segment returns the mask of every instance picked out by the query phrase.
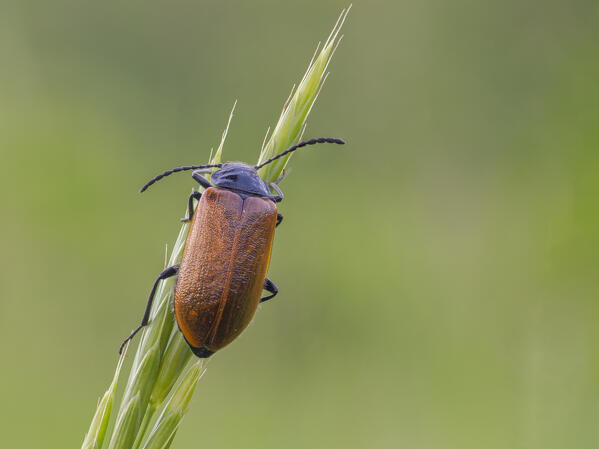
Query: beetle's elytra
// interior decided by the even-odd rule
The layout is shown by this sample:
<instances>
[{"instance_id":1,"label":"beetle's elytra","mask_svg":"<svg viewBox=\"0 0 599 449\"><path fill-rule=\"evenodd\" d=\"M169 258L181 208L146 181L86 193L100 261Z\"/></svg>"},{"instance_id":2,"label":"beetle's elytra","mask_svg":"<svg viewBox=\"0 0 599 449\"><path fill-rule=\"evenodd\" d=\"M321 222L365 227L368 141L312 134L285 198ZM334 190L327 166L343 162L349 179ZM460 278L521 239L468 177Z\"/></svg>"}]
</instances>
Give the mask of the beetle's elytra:
<instances>
[{"instance_id":1,"label":"beetle's elytra","mask_svg":"<svg viewBox=\"0 0 599 449\"><path fill-rule=\"evenodd\" d=\"M243 198L232 191L210 187L203 193L192 222L178 274L174 302L176 319L180 329L193 351L200 356L214 352L231 342L249 323L259 303L268 267L277 218L276 205L270 200L253 196Z\"/></svg>"},{"instance_id":2,"label":"beetle's elytra","mask_svg":"<svg viewBox=\"0 0 599 449\"><path fill-rule=\"evenodd\" d=\"M155 177L142 187L142 192L157 181L176 172L191 170L193 179L206 189L203 193L193 192L188 199L188 217L183 221L192 221L180 263L164 270L157 278L151 290L144 315L140 324L123 342L120 349L142 328L148 323L152 303L158 283L162 280L176 275L174 302L175 317L179 328L194 354L201 358L208 357L234 340L250 322L260 302L273 298L279 292L275 284L266 277L269 264L275 227L281 222L282 216L278 214L276 204L284 198L277 181L268 185L258 174L258 169L287 154L304 146L320 143L344 144L344 140L333 138L316 138L299 143L256 166L235 162L220 164L184 166L169 170ZM209 181L201 175L217 168ZM269 295L261 297L262 290L269 291ZM194 211L194 199L199 200Z\"/></svg>"}]
</instances>

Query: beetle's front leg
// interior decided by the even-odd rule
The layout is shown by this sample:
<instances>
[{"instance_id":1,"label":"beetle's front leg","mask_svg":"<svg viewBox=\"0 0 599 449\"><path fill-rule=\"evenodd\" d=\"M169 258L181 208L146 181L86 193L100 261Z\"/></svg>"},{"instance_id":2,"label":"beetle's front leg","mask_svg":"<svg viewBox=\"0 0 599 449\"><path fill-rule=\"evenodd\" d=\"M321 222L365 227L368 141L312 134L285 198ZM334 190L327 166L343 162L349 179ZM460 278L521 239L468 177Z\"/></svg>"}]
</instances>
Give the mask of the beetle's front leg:
<instances>
[{"instance_id":1,"label":"beetle's front leg","mask_svg":"<svg viewBox=\"0 0 599 449\"><path fill-rule=\"evenodd\" d=\"M206 189L212 186L209 180L203 177L202 174L209 173L212 169L200 169L192 172L192 178L196 181L203 187ZM201 196L201 192L192 192L188 200L188 212L187 217L182 218L180 222L186 222L191 221L194 212L193 203L194 198L199 201Z\"/></svg>"},{"instance_id":2,"label":"beetle's front leg","mask_svg":"<svg viewBox=\"0 0 599 449\"><path fill-rule=\"evenodd\" d=\"M260 302L264 302L275 297L278 293L278 289L277 287L270 279L266 278L264 284L263 289L272 294L261 298Z\"/></svg>"},{"instance_id":3,"label":"beetle's front leg","mask_svg":"<svg viewBox=\"0 0 599 449\"><path fill-rule=\"evenodd\" d=\"M274 183L278 185L286 176L287 174L287 170L283 170L282 173L277 180L274 181Z\"/></svg>"},{"instance_id":4,"label":"beetle's front leg","mask_svg":"<svg viewBox=\"0 0 599 449\"><path fill-rule=\"evenodd\" d=\"M188 215L180 220L182 222L187 222L191 221L192 218L194 213L194 209L193 200L195 199L199 201L201 197L201 193L199 192L193 191L190 195L188 201Z\"/></svg>"},{"instance_id":5,"label":"beetle's front leg","mask_svg":"<svg viewBox=\"0 0 599 449\"><path fill-rule=\"evenodd\" d=\"M270 182L270 186L277 194L270 197L270 198L273 202L277 203L282 201L284 197L283 193L280 188L277 184L276 182L272 182L271 184Z\"/></svg>"},{"instance_id":6,"label":"beetle's front leg","mask_svg":"<svg viewBox=\"0 0 599 449\"><path fill-rule=\"evenodd\" d=\"M201 175L203 174L212 172L211 171L211 169L199 169L201 170L196 170L192 172L192 178L196 181L203 187L206 189L210 187L212 187L212 185L209 180L208 180Z\"/></svg>"}]
</instances>

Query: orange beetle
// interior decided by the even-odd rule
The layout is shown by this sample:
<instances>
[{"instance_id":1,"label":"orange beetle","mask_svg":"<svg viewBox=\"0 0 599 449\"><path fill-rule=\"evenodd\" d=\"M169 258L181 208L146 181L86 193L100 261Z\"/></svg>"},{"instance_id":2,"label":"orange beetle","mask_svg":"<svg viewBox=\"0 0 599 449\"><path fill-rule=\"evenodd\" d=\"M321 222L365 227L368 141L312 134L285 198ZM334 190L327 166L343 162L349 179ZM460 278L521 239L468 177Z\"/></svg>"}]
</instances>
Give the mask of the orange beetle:
<instances>
[{"instance_id":1,"label":"orange beetle","mask_svg":"<svg viewBox=\"0 0 599 449\"><path fill-rule=\"evenodd\" d=\"M273 298L279 292L274 283L266 277L269 264L275 227L282 221L283 216L277 213L276 204L284 197L276 182L269 185L259 176L257 170L277 159L304 146L320 143L344 144L344 140L333 138L316 138L299 143L254 167L237 161L221 164L184 166L167 171L155 177L142 187L141 192L164 177L177 172L191 170L193 179L206 189L203 193L193 192L188 199L188 217L182 221L192 221L180 264L165 269L158 277L151 290L144 315L140 324L123 342L120 349L142 328L147 324L156 288L161 280L177 275L174 298L175 317L179 328L194 354L201 358L205 358L232 342L249 324L260 302ZM209 181L201 175L210 172L212 168L218 168ZM263 288L271 294L261 298ZM200 200L194 212L193 199Z\"/></svg>"}]
</instances>

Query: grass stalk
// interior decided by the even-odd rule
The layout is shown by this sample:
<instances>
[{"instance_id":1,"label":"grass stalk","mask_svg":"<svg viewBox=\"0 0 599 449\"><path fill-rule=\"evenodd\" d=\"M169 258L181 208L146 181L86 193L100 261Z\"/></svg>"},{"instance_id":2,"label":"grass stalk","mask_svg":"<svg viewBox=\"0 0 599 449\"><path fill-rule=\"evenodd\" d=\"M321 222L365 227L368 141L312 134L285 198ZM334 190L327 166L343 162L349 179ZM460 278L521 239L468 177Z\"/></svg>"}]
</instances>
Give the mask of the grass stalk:
<instances>
[{"instance_id":1,"label":"grass stalk","mask_svg":"<svg viewBox=\"0 0 599 449\"><path fill-rule=\"evenodd\" d=\"M203 372L203 362L194 357L177 328L172 308L174 277L161 282L157 290L150 315L150 323L140 332L139 341L111 434L107 436L107 431L115 396L117 382L127 348L119 360L114 378L98 405L88 432L81 449L101 449L104 440L109 440L108 449L164 449L170 447L180 423L188 408L192 395ZM340 30L350 8L342 12L329 37L319 52L318 47L302 79L287 101L272 134L261 150L259 162L266 160L297 142L302 137L308 115L316 100L327 76L326 70L340 40ZM276 180L282 173L288 161L289 155L262 168L259 173L268 183ZM169 266L179 263L190 224L184 223L181 227L168 261ZM223 148L235 106L234 105L217 149L207 162L213 164L221 162Z\"/></svg>"}]
</instances>

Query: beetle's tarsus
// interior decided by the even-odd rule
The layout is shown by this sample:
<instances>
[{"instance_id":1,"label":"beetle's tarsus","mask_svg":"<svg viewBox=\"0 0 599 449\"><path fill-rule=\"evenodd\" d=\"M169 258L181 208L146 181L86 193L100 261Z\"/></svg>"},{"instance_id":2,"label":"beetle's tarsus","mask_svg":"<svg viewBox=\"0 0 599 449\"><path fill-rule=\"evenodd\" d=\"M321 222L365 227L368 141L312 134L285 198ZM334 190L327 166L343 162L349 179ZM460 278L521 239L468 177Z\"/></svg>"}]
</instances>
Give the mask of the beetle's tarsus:
<instances>
[{"instance_id":1,"label":"beetle's tarsus","mask_svg":"<svg viewBox=\"0 0 599 449\"><path fill-rule=\"evenodd\" d=\"M275 297L278 293L278 289L277 287L270 279L266 278L265 280L263 289L271 293L271 295L261 298L260 303L264 302Z\"/></svg>"},{"instance_id":2,"label":"beetle's tarsus","mask_svg":"<svg viewBox=\"0 0 599 449\"><path fill-rule=\"evenodd\" d=\"M287 175L287 170L283 169L283 170L281 174L278 179L273 182L278 185Z\"/></svg>"}]
</instances>

